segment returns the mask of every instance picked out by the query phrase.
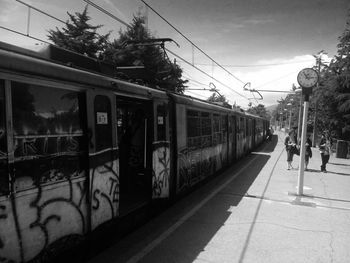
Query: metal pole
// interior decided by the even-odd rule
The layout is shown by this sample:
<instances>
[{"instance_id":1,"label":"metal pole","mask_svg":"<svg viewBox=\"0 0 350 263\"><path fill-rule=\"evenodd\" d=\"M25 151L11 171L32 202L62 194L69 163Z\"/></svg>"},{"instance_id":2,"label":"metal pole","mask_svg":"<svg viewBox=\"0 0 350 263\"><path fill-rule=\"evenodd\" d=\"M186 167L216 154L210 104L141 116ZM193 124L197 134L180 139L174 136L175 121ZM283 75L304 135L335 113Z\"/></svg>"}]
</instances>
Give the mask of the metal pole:
<instances>
[{"instance_id":1,"label":"metal pole","mask_svg":"<svg viewBox=\"0 0 350 263\"><path fill-rule=\"evenodd\" d=\"M302 120L302 115L303 101L303 97L304 96L300 95L300 106L299 110L298 125L298 129L297 140L299 144L300 141L301 132Z\"/></svg>"},{"instance_id":2,"label":"metal pole","mask_svg":"<svg viewBox=\"0 0 350 263\"><path fill-rule=\"evenodd\" d=\"M304 104L303 122L302 127L302 136L301 140L300 157L299 167L298 178L298 195L303 195L304 174L305 154L305 149L306 149L305 145L306 141L307 125L307 119L308 113L309 101L305 99Z\"/></svg>"}]
</instances>

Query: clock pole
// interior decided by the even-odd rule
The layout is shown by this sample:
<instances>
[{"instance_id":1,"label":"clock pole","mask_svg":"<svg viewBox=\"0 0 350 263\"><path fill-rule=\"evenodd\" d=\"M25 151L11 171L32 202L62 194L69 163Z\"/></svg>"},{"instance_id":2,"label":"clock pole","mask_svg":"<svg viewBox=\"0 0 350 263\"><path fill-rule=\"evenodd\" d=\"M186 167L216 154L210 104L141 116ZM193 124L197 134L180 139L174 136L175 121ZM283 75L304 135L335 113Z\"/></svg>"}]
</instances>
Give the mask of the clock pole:
<instances>
[{"instance_id":1,"label":"clock pole","mask_svg":"<svg viewBox=\"0 0 350 263\"><path fill-rule=\"evenodd\" d=\"M303 195L304 175L305 158L306 142L307 126L307 122L309 103L309 97L312 92L312 88L318 83L318 73L312 69L308 68L300 71L297 78L299 84L302 88L302 94L304 97L304 109L303 114L302 129L300 153L300 158L299 165L297 195Z\"/></svg>"},{"instance_id":2,"label":"clock pole","mask_svg":"<svg viewBox=\"0 0 350 263\"><path fill-rule=\"evenodd\" d=\"M301 145L300 151L298 179L298 195L303 195L304 176L305 156L305 152L306 148L305 146L306 142L307 124L307 120L309 104L309 95L305 95L304 104L303 118L302 125Z\"/></svg>"}]
</instances>

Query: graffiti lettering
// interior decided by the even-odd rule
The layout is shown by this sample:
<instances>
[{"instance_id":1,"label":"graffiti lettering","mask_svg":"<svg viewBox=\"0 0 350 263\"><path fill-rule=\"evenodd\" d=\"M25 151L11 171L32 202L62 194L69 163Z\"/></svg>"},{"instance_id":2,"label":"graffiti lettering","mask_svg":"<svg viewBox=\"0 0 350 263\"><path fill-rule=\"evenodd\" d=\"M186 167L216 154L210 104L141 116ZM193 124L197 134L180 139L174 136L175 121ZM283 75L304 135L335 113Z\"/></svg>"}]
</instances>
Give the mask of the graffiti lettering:
<instances>
[{"instance_id":1,"label":"graffiti lettering","mask_svg":"<svg viewBox=\"0 0 350 263\"><path fill-rule=\"evenodd\" d=\"M49 155L53 155L58 153L62 154L66 153L79 152L80 148L80 141L83 135L79 134L57 135L52 135L49 134L45 135L40 135L34 138L31 136L15 136L15 152L17 157L22 156Z\"/></svg>"},{"instance_id":2,"label":"graffiti lettering","mask_svg":"<svg viewBox=\"0 0 350 263\"><path fill-rule=\"evenodd\" d=\"M112 202L116 202L119 201L119 186L118 181L114 178L110 177L109 180L111 181L111 185L109 195L112 196Z\"/></svg>"},{"instance_id":3,"label":"graffiti lettering","mask_svg":"<svg viewBox=\"0 0 350 263\"><path fill-rule=\"evenodd\" d=\"M153 198L160 197L167 197L169 193L169 187L168 187L170 172L170 165L169 148L166 144L166 146L162 146L155 149L153 153L153 171L152 176L153 194Z\"/></svg>"},{"instance_id":4,"label":"graffiti lettering","mask_svg":"<svg viewBox=\"0 0 350 263\"><path fill-rule=\"evenodd\" d=\"M80 191L80 199L78 205L80 207L83 201L84 197L87 192L87 187L84 186L84 182L80 182L78 183L77 184L78 188Z\"/></svg>"},{"instance_id":5,"label":"graffiti lettering","mask_svg":"<svg viewBox=\"0 0 350 263\"><path fill-rule=\"evenodd\" d=\"M96 210L99 208L100 202L98 196L100 194L100 190L99 189L95 189L94 193L93 194L93 200L94 204L92 206L93 209Z\"/></svg>"}]
</instances>

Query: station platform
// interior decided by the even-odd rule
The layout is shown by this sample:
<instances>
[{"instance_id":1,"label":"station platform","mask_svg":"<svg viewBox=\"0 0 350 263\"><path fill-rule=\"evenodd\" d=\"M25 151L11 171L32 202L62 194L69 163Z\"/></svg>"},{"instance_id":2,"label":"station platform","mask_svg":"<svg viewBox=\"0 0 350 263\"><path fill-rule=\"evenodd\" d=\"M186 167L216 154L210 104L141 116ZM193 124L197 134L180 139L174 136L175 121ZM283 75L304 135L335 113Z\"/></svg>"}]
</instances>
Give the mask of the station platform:
<instances>
[{"instance_id":1,"label":"station platform","mask_svg":"<svg viewBox=\"0 0 350 263\"><path fill-rule=\"evenodd\" d=\"M297 194L299 156L294 156L293 165L295 169L287 170L286 153L283 143L285 134L281 132L275 132L272 141L264 143L261 147L218 176L178 202L164 212L90 260L89 263L104 262L125 262L129 263L140 262L158 263L162 262L197 263L231 263L235 262L244 263L282 263L350 262L350 160L331 157L325 174L320 172L321 158L317 148L312 148L313 156L309 165L309 170L304 172L304 187L302 197Z\"/></svg>"}]
</instances>

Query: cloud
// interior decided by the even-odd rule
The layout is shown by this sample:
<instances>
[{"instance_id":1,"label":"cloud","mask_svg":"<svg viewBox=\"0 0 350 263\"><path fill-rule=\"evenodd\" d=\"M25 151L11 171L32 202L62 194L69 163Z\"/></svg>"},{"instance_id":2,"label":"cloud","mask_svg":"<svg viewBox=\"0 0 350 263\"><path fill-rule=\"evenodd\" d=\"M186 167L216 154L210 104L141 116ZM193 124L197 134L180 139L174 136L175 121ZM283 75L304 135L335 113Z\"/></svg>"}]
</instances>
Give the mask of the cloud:
<instances>
[{"instance_id":1,"label":"cloud","mask_svg":"<svg viewBox=\"0 0 350 263\"><path fill-rule=\"evenodd\" d=\"M248 27L263 25L273 23L276 21L270 18L237 18L239 19L235 19L235 21L227 23L225 23L225 27L223 29L224 32L230 32L231 30L247 28Z\"/></svg>"},{"instance_id":2,"label":"cloud","mask_svg":"<svg viewBox=\"0 0 350 263\"><path fill-rule=\"evenodd\" d=\"M232 74L243 82L243 84L227 73L216 67L213 71L213 68L209 66L203 69L221 82L225 84L224 86L190 68L186 68L186 73L193 79L205 84L209 84L209 82L213 82L221 93L232 103L236 102L236 103L244 108L246 108L249 102L248 100L236 94L237 92L248 98L252 98L252 102L257 105L261 103L267 106L277 104L278 99L286 97L288 91L291 91L292 85L299 86L296 78L299 71L304 68L309 67L313 67L315 64L315 58L311 55L301 55L290 58L278 58L267 60L261 60L259 61L251 67L235 69L228 69ZM259 98L258 93L252 93L243 90L244 83L246 83L250 81L250 89L254 89L259 90L263 97L263 100L254 100L253 97ZM206 95L208 97L212 94L207 91L192 91L200 96ZM323 60L328 62L331 58L324 54ZM278 92L266 92L268 91L280 91Z\"/></svg>"}]
</instances>

